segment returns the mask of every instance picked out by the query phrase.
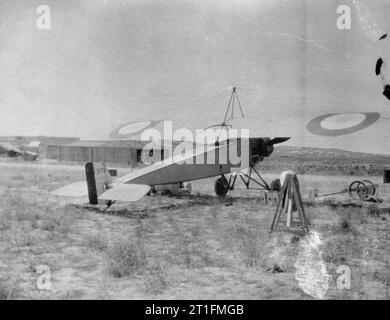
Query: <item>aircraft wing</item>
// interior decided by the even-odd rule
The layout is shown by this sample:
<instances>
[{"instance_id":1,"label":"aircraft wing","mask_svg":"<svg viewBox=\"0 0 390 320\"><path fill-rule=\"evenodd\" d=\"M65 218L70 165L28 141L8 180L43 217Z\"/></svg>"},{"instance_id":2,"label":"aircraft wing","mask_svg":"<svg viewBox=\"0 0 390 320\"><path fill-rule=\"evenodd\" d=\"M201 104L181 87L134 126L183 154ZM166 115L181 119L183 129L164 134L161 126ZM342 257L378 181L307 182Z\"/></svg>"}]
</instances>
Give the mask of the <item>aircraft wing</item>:
<instances>
[{"instance_id":1,"label":"aircraft wing","mask_svg":"<svg viewBox=\"0 0 390 320\"><path fill-rule=\"evenodd\" d=\"M136 201L140 200L145 194L149 192L150 186L146 185L136 184L117 184L106 191L99 196L99 199L105 200L129 202Z\"/></svg>"},{"instance_id":2,"label":"aircraft wing","mask_svg":"<svg viewBox=\"0 0 390 320\"><path fill-rule=\"evenodd\" d=\"M87 197L88 195L88 191L87 182L85 181L80 181L78 182L72 183L60 188L55 190L51 192L51 194L56 196L77 197Z\"/></svg>"},{"instance_id":3,"label":"aircraft wing","mask_svg":"<svg viewBox=\"0 0 390 320\"><path fill-rule=\"evenodd\" d=\"M158 162L116 179L112 182L112 186L124 184L138 184L155 185L175 183L182 181L186 181L197 180L220 174L224 174L230 172L231 166L227 164L219 165L218 163L214 164L200 164L202 159L210 159L211 153L215 153L217 149L227 148L226 144L219 146L214 146L204 145L202 149L186 155L177 155L163 161ZM231 142L228 146L235 146L235 142ZM215 173L217 169L218 173L216 175Z\"/></svg>"}]
</instances>

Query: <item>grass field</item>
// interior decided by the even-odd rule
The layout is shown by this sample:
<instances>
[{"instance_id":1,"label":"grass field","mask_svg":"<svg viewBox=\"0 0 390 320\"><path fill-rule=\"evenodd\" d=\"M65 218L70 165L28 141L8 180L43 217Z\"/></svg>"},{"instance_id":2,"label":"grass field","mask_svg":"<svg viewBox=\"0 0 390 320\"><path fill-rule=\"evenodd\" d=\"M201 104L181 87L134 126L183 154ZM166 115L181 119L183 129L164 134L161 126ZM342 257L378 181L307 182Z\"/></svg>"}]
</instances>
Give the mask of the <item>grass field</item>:
<instances>
[{"instance_id":1,"label":"grass field","mask_svg":"<svg viewBox=\"0 0 390 320\"><path fill-rule=\"evenodd\" d=\"M180 199L160 196L148 197L127 207L128 211L118 215L81 209L65 200L50 196L50 191L67 183L84 179L83 167L31 165L0 163L0 293L0 299L228 299L312 299L316 297L301 278L318 269L318 265L326 267L308 285L327 279L323 299L388 299L390 290L389 245L389 215L369 216L365 209L307 206L306 210L312 232L304 237L281 231L268 233L275 208L259 204L257 192L234 191L229 198L220 201L213 196L213 178L193 183L193 197ZM310 187L321 187L327 191L343 186L347 177L302 176L300 180L304 197ZM339 266L347 266L351 272L351 289L337 288L338 271ZM50 271L50 290L39 289L37 285L42 279L42 270ZM309 239L314 235L321 239L317 247L311 245ZM175 205L164 209L152 209L166 204ZM119 204L112 207L114 211L124 207Z\"/></svg>"}]
</instances>

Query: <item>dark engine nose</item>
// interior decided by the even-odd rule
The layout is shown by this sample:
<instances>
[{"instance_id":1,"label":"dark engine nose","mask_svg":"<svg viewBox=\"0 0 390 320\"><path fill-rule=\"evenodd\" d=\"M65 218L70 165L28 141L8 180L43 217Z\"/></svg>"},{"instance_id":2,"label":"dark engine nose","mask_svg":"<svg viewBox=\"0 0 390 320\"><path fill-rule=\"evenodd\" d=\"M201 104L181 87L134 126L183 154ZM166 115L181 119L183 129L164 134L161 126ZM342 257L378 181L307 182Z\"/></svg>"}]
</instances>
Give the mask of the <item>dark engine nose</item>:
<instances>
[{"instance_id":1,"label":"dark engine nose","mask_svg":"<svg viewBox=\"0 0 390 320\"><path fill-rule=\"evenodd\" d=\"M268 137L264 137L262 138L250 138L249 143L249 154L250 158L249 160L250 166L252 166L263 160L265 157L269 157L272 153L274 150L274 144L282 143L290 139L289 137L277 137L273 139L271 139Z\"/></svg>"},{"instance_id":2,"label":"dark engine nose","mask_svg":"<svg viewBox=\"0 0 390 320\"><path fill-rule=\"evenodd\" d=\"M273 144L271 143L271 139L267 137L268 138L250 138L249 145L249 163L251 167L264 159L264 157L269 157L272 153L274 150Z\"/></svg>"}]
</instances>

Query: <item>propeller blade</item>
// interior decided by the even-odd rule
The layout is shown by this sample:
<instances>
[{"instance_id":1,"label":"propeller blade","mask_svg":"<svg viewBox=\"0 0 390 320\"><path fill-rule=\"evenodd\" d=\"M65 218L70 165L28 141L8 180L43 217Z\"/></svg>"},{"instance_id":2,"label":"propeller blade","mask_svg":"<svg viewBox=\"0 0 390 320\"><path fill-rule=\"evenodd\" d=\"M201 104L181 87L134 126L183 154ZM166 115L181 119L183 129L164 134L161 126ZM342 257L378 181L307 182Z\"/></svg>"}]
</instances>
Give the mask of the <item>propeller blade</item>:
<instances>
[{"instance_id":1,"label":"propeller blade","mask_svg":"<svg viewBox=\"0 0 390 320\"><path fill-rule=\"evenodd\" d=\"M287 141L292 137L276 137L272 139L269 143L273 145L282 143Z\"/></svg>"}]
</instances>

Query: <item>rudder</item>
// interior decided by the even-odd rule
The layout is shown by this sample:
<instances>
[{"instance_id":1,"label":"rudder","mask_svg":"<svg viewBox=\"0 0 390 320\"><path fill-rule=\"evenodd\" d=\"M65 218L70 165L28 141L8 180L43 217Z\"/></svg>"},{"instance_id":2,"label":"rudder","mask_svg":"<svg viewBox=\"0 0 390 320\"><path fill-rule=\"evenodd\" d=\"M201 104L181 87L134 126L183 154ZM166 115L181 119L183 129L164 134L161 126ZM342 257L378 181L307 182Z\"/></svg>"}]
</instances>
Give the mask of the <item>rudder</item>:
<instances>
[{"instance_id":1,"label":"rudder","mask_svg":"<svg viewBox=\"0 0 390 320\"><path fill-rule=\"evenodd\" d=\"M111 178L107 169L104 163L99 163L87 162L85 166L86 178L87 182L88 192L89 203L93 205L98 204L98 196L105 192L108 186L111 182Z\"/></svg>"}]
</instances>

